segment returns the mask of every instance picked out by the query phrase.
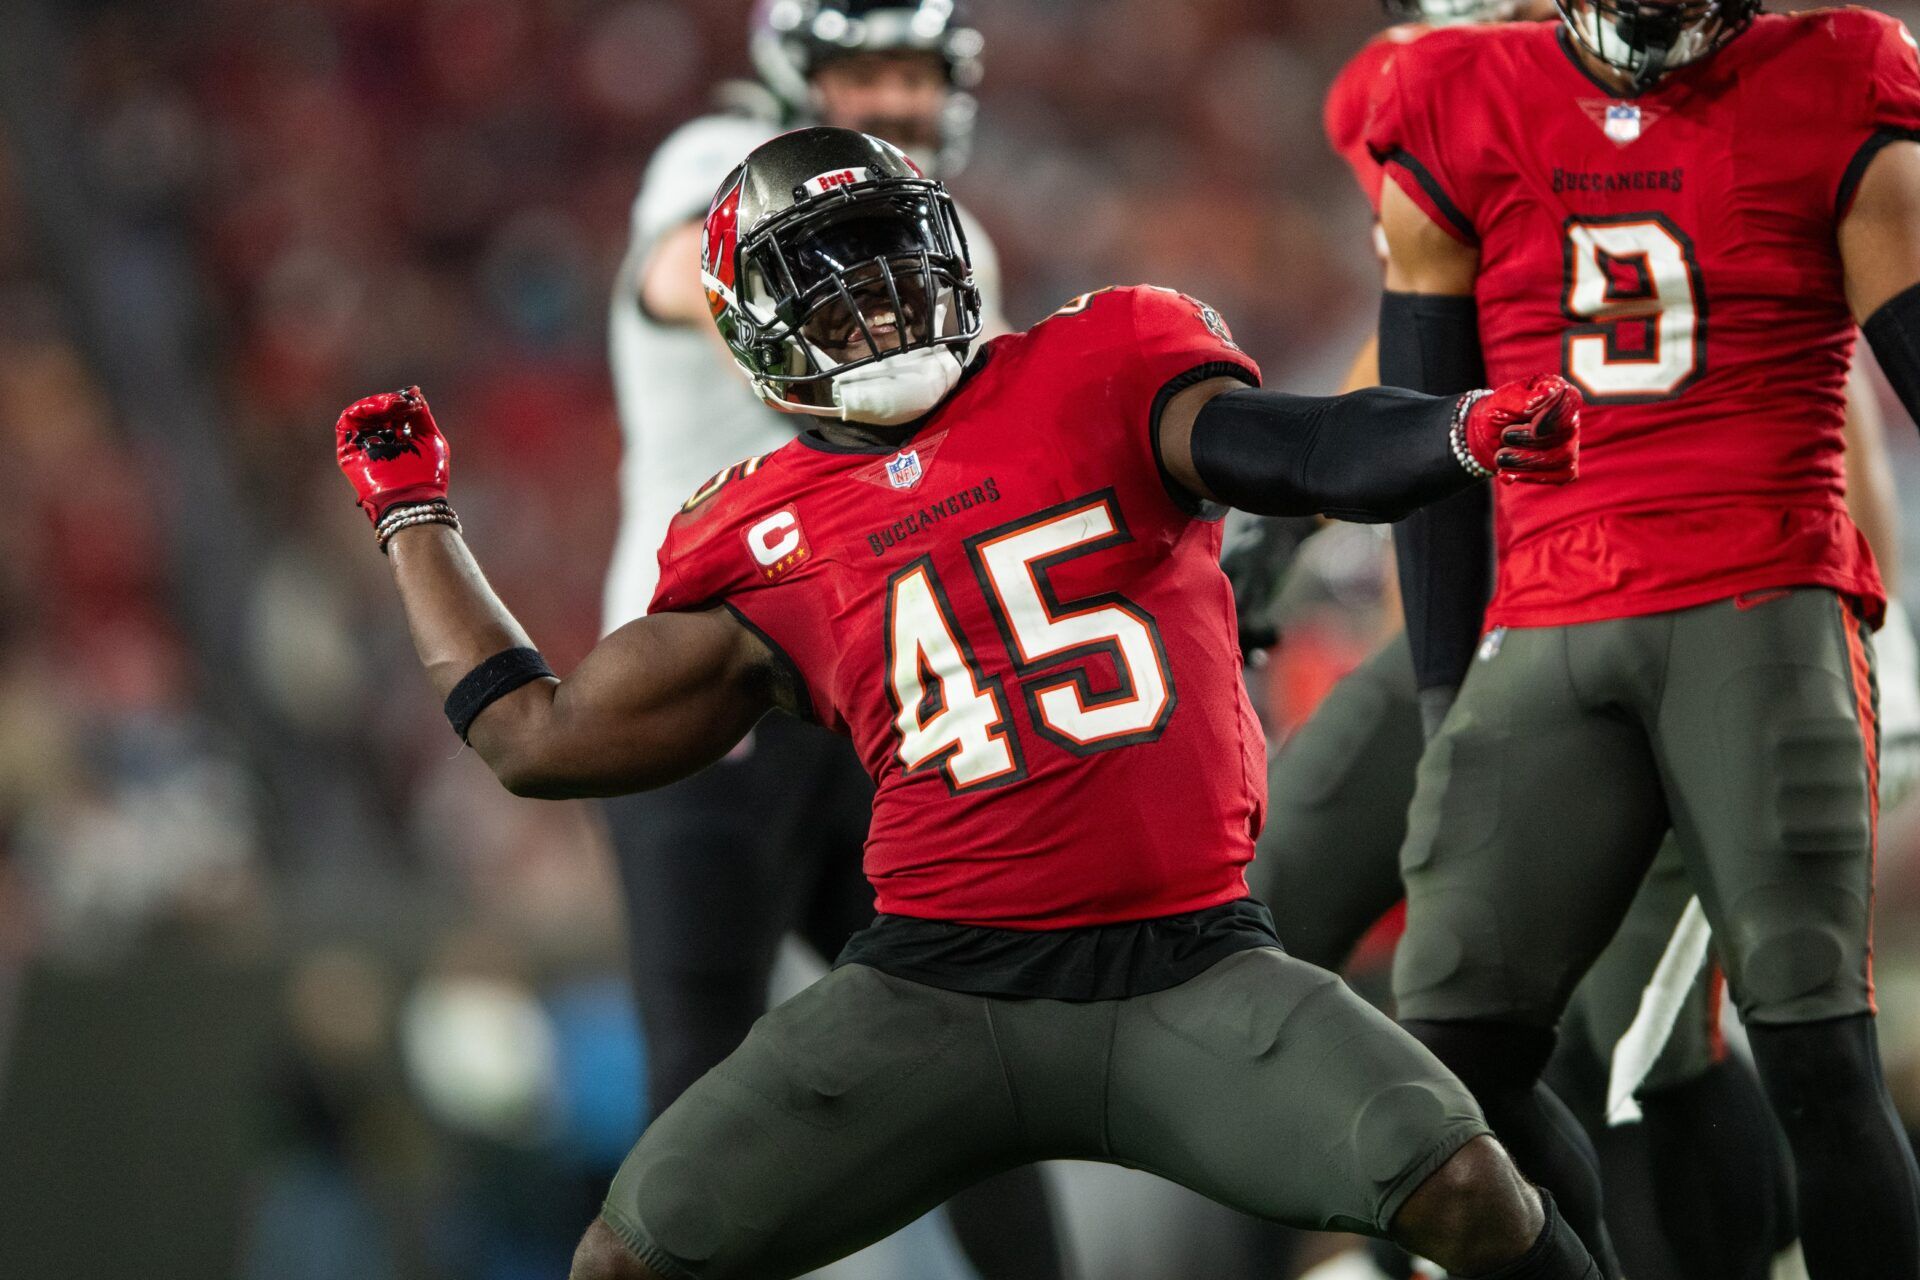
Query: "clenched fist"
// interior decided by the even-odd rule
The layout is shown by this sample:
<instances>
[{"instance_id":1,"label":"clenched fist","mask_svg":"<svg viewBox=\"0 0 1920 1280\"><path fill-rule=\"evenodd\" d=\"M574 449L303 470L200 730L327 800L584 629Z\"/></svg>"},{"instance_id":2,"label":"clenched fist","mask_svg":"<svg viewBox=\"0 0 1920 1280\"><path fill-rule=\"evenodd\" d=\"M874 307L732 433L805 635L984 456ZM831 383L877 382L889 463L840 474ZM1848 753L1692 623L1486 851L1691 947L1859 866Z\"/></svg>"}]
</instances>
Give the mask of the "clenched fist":
<instances>
[{"instance_id":1,"label":"clenched fist","mask_svg":"<svg viewBox=\"0 0 1920 1280\"><path fill-rule=\"evenodd\" d=\"M355 402L342 413L336 422L336 454L339 466L356 492L358 504L376 525L388 510L400 504L444 500L448 489L450 450L417 386L400 391L373 395Z\"/></svg>"},{"instance_id":2,"label":"clenched fist","mask_svg":"<svg viewBox=\"0 0 1920 1280\"><path fill-rule=\"evenodd\" d=\"M1565 484L1577 476L1582 396L1576 388L1558 375L1538 375L1527 380L1508 383L1477 400L1468 411L1463 431L1464 443L1476 463L1510 483Z\"/></svg>"}]
</instances>

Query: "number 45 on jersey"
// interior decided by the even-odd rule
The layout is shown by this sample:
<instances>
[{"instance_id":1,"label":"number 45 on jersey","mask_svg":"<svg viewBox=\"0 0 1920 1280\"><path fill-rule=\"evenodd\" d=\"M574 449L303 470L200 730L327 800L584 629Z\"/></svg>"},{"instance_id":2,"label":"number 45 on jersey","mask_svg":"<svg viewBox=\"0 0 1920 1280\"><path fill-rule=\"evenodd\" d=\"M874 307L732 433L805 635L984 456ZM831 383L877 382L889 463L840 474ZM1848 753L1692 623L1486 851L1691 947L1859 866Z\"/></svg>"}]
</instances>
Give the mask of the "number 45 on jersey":
<instances>
[{"instance_id":1,"label":"number 45 on jersey","mask_svg":"<svg viewBox=\"0 0 1920 1280\"><path fill-rule=\"evenodd\" d=\"M972 581L953 585L981 592L1024 693L1032 731L1078 755L1152 741L1162 733L1176 703L1171 673L1153 618L1117 593L1062 603L1049 582L1049 571L1066 560L1097 553L1130 540L1111 491L1103 490L966 540ZM886 610L886 674L898 738L897 756L909 772L938 766L953 793L1010 783L1026 775L1025 753L1012 723L1002 676L991 673L957 622L948 583L943 583L928 555L897 571L889 580ZM1101 652L1110 655L1119 676L1117 689L1093 693L1083 662Z\"/></svg>"}]
</instances>

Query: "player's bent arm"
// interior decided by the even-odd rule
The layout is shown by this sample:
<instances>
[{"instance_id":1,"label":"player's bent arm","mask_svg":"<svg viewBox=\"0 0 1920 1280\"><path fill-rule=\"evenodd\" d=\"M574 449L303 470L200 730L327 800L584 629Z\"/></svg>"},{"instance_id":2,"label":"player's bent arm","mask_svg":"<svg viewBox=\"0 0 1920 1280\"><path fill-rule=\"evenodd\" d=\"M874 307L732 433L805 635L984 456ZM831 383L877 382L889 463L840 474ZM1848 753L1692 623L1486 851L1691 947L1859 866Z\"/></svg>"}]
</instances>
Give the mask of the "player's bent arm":
<instances>
[{"instance_id":1,"label":"player's bent arm","mask_svg":"<svg viewBox=\"0 0 1920 1280\"><path fill-rule=\"evenodd\" d=\"M1839 226L1838 237L1848 299L1884 372L1910 414L1920 421L1920 143L1900 140L1883 147L1868 165L1851 206Z\"/></svg>"},{"instance_id":2,"label":"player's bent arm","mask_svg":"<svg viewBox=\"0 0 1920 1280\"><path fill-rule=\"evenodd\" d=\"M1159 426L1161 453L1169 475L1189 494L1262 515L1289 516L1324 514L1361 522L1396 521L1414 509L1477 483L1451 450L1450 435L1458 401L1381 388L1335 397L1305 397L1248 387L1235 378L1217 378L1178 392L1164 409Z\"/></svg>"},{"instance_id":3,"label":"player's bent arm","mask_svg":"<svg viewBox=\"0 0 1920 1280\"><path fill-rule=\"evenodd\" d=\"M1438 394L1478 386L1485 380L1474 293L1479 264L1478 254L1441 228L1392 180L1382 190L1381 226L1388 253L1385 293L1382 300L1378 353L1382 381ZM1402 603L1424 724L1430 736L1438 728L1466 674L1478 642L1493 581L1491 494L1478 489L1419 511L1395 530L1395 555Z\"/></svg>"},{"instance_id":4,"label":"player's bent arm","mask_svg":"<svg viewBox=\"0 0 1920 1280\"><path fill-rule=\"evenodd\" d=\"M1883 580L1892 588L1900 582L1900 517L1892 469L1887 453L1884 418L1866 364L1857 358L1848 386L1845 427L1847 500L1850 516L1870 546Z\"/></svg>"},{"instance_id":5,"label":"player's bent arm","mask_svg":"<svg viewBox=\"0 0 1920 1280\"><path fill-rule=\"evenodd\" d=\"M674 227L659 236L636 270L634 284L639 304L647 315L658 323L707 326L710 322L710 311L700 273L701 221L693 220Z\"/></svg>"},{"instance_id":6,"label":"player's bent arm","mask_svg":"<svg viewBox=\"0 0 1920 1280\"><path fill-rule=\"evenodd\" d=\"M651 615L629 624L604 639L566 679L537 679L488 704L471 724L467 739L507 788L518 795L551 798L620 794L662 786L699 770L727 753L775 703L787 701L773 656L763 641L724 608L697 613ZM437 692L445 698L467 674L498 653L529 645L525 632L493 592L457 531L431 523L397 532L388 543L393 569L417 651Z\"/></svg>"},{"instance_id":7,"label":"player's bent arm","mask_svg":"<svg viewBox=\"0 0 1920 1280\"><path fill-rule=\"evenodd\" d=\"M1385 286L1391 292L1472 297L1479 270L1479 253L1438 226L1393 180L1383 184L1379 224L1388 249Z\"/></svg>"},{"instance_id":8,"label":"player's bent arm","mask_svg":"<svg viewBox=\"0 0 1920 1280\"><path fill-rule=\"evenodd\" d=\"M1263 515L1323 514L1361 522L1397 521L1416 509L1472 487L1497 473L1509 480L1564 484L1575 474L1580 397L1565 381L1548 374L1483 393L1437 397L1383 386L1334 397L1306 397L1248 387L1231 378L1208 379L1173 396L1156 426L1162 463L1171 479L1190 495Z\"/></svg>"}]
</instances>

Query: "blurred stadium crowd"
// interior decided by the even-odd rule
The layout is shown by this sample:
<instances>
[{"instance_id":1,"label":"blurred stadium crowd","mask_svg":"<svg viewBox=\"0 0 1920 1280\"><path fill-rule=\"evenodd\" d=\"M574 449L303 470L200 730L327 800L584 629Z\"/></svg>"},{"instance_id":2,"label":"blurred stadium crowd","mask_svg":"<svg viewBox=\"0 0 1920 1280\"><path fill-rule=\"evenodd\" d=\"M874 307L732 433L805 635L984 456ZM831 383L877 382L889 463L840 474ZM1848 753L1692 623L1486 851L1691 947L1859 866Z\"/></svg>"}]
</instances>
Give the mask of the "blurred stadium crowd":
<instances>
[{"instance_id":1,"label":"blurred stadium crowd","mask_svg":"<svg viewBox=\"0 0 1920 1280\"><path fill-rule=\"evenodd\" d=\"M541 1277L562 1274L566 1251L636 1129L642 1052L624 1001L614 891L591 809L513 800L449 736L416 670L380 560L328 457L326 426L354 395L411 381L426 386L459 454L460 511L497 585L563 672L592 644L616 509L618 435L604 358L606 299L646 154L745 65L745 0L7 0L0 30L0 452L7 481L0 528L0 1185L29 1190L0 1220L0 1273L102 1275L136 1255L149 1276ZM982 0L987 69L975 157L953 185L998 240L1015 325L1102 283L1150 279L1208 298L1279 384L1329 390L1370 320L1376 276L1359 196L1318 133L1324 86L1380 19L1367 0ZM1359 533L1322 550L1297 588L1270 706L1283 725L1365 650L1379 623L1379 558ZM1880 944L1887 1047L1908 1116L1920 1121L1920 956L1911 810L1886 823ZM1895 462L1920 482L1920 447L1899 431ZM131 1204L102 1224L91 1216L117 1183Z\"/></svg>"}]
</instances>

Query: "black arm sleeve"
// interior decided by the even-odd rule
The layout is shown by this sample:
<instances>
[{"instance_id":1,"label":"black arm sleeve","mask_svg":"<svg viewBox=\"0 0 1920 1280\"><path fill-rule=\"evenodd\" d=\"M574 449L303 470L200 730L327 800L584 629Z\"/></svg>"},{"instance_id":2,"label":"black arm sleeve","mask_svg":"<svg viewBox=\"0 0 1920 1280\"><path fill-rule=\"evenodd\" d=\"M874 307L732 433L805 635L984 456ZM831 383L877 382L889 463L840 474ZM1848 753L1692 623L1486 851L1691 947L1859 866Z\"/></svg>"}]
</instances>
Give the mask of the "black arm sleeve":
<instances>
[{"instance_id":1,"label":"black arm sleeve","mask_svg":"<svg viewBox=\"0 0 1920 1280\"><path fill-rule=\"evenodd\" d=\"M1463 682L1477 644L1492 583L1491 493L1487 485L1476 485L1456 496L1411 514L1395 531L1395 547L1403 605L1418 689L1455 689ZM1456 395L1484 386L1486 378L1478 336L1476 303L1471 298L1387 293L1383 296L1379 339L1380 372L1383 383L1440 395Z\"/></svg>"},{"instance_id":2,"label":"black arm sleeve","mask_svg":"<svg viewBox=\"0 0 1920 1280\"><path fill-rule=\"evenodd\" d=\"M1452 455L1449 437L1456 400L1379 387L1340 397L1306 397L1253 388L1226 391L1204 404L1196 418L1190 443L1195 470L1214 497L1234 507L1261 515L1292 516L1322 513L1352 522L1397 521L1416 508L1477 484Z\"/></svg>"},{"instance_id":3,"label":"black arm sleeve","mask_svg":"<svg viewBox=\"0 0 1920 1280\"><path fill-rule=\"evenodd\" d=\"M1889 382L1916 423L1920 425L1920 285L1916 285L1895 296L1872 315L1863 326L1863 331Z\"/></svg>"}]
</instances>

